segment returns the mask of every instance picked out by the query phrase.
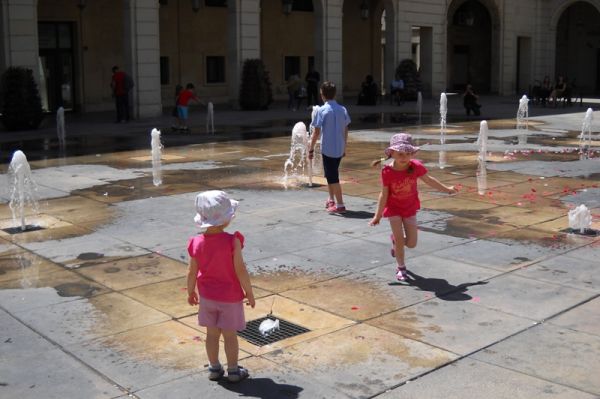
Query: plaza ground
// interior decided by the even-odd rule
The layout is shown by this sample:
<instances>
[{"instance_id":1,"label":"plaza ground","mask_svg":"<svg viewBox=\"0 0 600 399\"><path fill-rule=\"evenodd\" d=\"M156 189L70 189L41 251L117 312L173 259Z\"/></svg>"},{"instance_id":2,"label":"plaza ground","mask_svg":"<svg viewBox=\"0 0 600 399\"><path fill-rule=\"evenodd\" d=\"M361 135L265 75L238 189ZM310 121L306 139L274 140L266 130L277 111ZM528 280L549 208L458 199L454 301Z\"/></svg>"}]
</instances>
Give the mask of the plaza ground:
<instances>
[{"instance_id":1,"label":"plaza ground","mask_svg":"<svg viewBox=\"0 0 600 399\"><path fill-rule=\"evenodd\" d=\"M29 151L39 202L39 213L28 210L27 223L45 228L13 235L0 229L0 391L3 397L42 398L414 398L592 398L600 396L597 372L600 368L600 279L597 272L600 237L573 234L568 228L567 210L582 203L592 210L594 229L600 229L600 159L579 160L577 150L584 112L596 103L553 109L533 107L524 142L514 120L519 99L487 98L481 118L466 118L458 99L450 99L446 141L441 144L435 100L425 102L422 124L415 124L414 102L403 106L349 107L354 121L341 174L348 213L332 216L323 209L326 187L321 176L309 187L305 176L291 176L284 182L283 164L290 154L290 130L295 121L309 121L308 112L290 112L280 104L269 111L252 113L224 110L215 114L216 133L206 133L201 109L194 116L192 133L169 132L170 117L113 125L109 114L68 118L66 156L60 156L52 123L35 132L25 132L19 139L0 132L3 160L22 143ZM208 381L203 330L197 326L195 309L186 304L186 239L197 232L193 223L195 194L207 189L222 189L241 202L232 227L246 236L244 255L257 297L257 307L246 312L248 322L271 314L310 331L260 347L240 338L240 363L250 370L251 378L239 384ZM406 253L411 277L406 284L395 281L395 260L390 255L389 225L369 226L379 190L379 170L369 166L401 127L411 132L422 149L418 155L437 179L461 188L458 194L450 197L422 186L418 246ZM163 127L162 185L154 187L148 134L152 127ZM482 118L489 118L488 158L483 182L475 143ZM9 179L4 173L0 177L0 228L15 227L9 207ZM592 144L600 147L599 129L593 125Z\"/></svg>"}]
</instances>

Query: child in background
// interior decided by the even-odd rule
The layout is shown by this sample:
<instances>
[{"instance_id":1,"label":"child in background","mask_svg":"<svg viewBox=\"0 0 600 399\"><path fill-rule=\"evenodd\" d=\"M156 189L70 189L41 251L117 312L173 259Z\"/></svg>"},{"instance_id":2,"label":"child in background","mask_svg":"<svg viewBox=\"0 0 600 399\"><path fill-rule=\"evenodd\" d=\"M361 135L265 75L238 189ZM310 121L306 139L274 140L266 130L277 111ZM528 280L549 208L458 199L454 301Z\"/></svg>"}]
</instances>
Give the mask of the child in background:
<instances>
[{"instance_id":1,"label":"child in background","mask_svg":"<svg viewBox=\"0 0 600 399\"><path fill-rule=\"evenodd\" d=\"M178 102L179 96L183 90L183 86L179 84L177 84L175 88L175 105L172 114L176 119L176 124L172 126L172 129L176 130L180 129L181 124L182 125L181 121L179 117Z\"/></svg>"},{"instance_id":2,"label":"child in background","mask_svg":"<svg viewBox=\"0 0 600 399\"><path fill-rule=\"evenodd\" d=\"M189 103L192 100L202 104L201 100L196 96L194 90L194 85L191 83L187 83L185 90L181 91L177 97L177 105L178 115L179 129L184 130L188 130L187 122L189 113L188 109Z\"/></svg>"},{"instance_id":3,"label":"child in background","mask_svg":"<svg viewBox=\"0 0 600 399\"><path fill-rule=\"evenodd\" d=\"M405 132L392 136L389 147L384 151L388 159L393 158L393 164L383 166L381 173L382 189L379 196L376 214L369 223L372 226L378 225L382 216L388 218L392 231L392 244L391 255L396 258L397 264L396 278L400 281L405 281L407 277L404 254L404 247L413 248L417 245L417 225L416 214L420 206L417 187L417 178L437 190L452 194L458 191L452 186L446 186L433 177L427 174L427 170L421 162L411 158L420 148L412 145L412 137ZM372 163L374 167L383 161L379 160Z\"/></svg>"},{"instance_id":4,"label":"child in background","mask_svg":"<svg viewBox=\"0 0 600 399\"><path fill-rule=\"evenodd\" d=\"M196 198L196 215L194 219L200 227L207 230L203 233L191 238L188 245L189 261L189 269L187 279L188 301L189 305L200 305L198 316L199 325L207 327L206 350L209 361L209 379L215 381L224 376L224 369L219 360L219 338L223 336L228 368L227 379L231 382L238 382L248 377L248 370L238 365L239 346L236 332L244 330L246 325L242 299L247 298L248 304L254 309L255 301L250 280L242 255L244 236L238 232L231 234L224 231L234 217L238 202L230 199L223 191L212 190L198 194Z\"/></svg>"}]
</instances>

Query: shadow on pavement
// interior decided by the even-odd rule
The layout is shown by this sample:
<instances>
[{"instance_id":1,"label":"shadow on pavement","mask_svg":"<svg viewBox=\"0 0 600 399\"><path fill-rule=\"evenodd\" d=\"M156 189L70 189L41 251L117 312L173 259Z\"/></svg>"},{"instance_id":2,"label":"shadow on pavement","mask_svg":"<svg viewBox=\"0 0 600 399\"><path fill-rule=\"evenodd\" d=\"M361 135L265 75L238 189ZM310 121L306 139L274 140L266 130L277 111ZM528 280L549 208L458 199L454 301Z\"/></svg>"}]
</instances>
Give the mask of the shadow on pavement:
<instances>
[{"instance_id":1,"label":"shadow on pavement","mask_svg":"<svg viewBox=\"0 0 600 399\"><path fill-rule=\"evenodd\" d=\"M433 292L435 296L446 301L463 301L473 299L470 295L466 294L468 287L476 285L484 285L488 283L487 281L480 281L469 283L464 283L457 285L450 284L447 280L438 278L428 278L418 275L411 271L407 271L409 278L404 282L393 282L388 285L405 285L413 286L423 291Z\"/></svg>"},{"instance_id":2,"label":"shadow on pavement","mask_svg":"<svg viewBox=\"0 0 600 399\"><path fill-rule=\"evenodd\" d=\"M269 378L253 378L251 377L237 384L233 384L223 380L218 383L226 390L240 394L243 397L252 397L264 399L295 398L298 398L301 391L303 391L303 388L298 386L286 384L279 384Z\"/></svg>"},{"instance_id":3,"label":"shadow on pavement","mask_svg":"<svg viewBox=\"0 0 600 399\"><path fill-rule=\"evenodd\" d=\"M346 212L342 213L331 213L332 215L351 219L372 219L375 213L371 212L363 211L358 211L346 210Z\"/></svg>"}]
</instances>

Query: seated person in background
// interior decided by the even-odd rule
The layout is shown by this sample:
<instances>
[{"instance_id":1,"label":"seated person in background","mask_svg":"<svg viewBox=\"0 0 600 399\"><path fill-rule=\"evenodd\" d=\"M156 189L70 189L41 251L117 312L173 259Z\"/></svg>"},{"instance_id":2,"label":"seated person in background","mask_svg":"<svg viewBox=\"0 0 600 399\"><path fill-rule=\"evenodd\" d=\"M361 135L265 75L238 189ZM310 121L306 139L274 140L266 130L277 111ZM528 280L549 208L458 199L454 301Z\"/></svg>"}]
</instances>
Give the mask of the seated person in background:
<instances>
[{"instance_id":1,"label":"seated person in background","mask_svg":"<svg viewBox=\"0 0 600 399\"><path fill-rule=\"evenodd\" d=\"M361 85L361 90L359 94L358 101L358 105L376 105L378 92L378 86L374 81L372 75L367 75L365 79Z\"/></svg>"},{"instance_id":2,"label":"seated person in background","mask_svg":"<svg viewBox=\"0 0 600 399\"><path fill-rule=\"evenodd\" d=\"M557 102L558 98L562 98L564 95L567 88L567 85L565 80L563 76L558 76L558 79L556 84L554 88L550 94L550 98L551 102L553 102L555 108L557 106Z\"/></svg>"},{"instance_id":3,"label":"seated person in background","mask_svg":"<svg viewBox=\"0 0 600 399\"><path fill-rule=\"evenodd\" d=\"M390 103L396 102L395 103L399 105L400 105L402 93L404 89L404 82L397 74L395 78L391 83L390 88Z\"/></svg>"},{"instance_id":4,"label":"seated person in background","mask_svg":"<svg viewBox=\"0 0 600 399\"><path fill-rule=\"evenodd\" d=\"M480 114L480 110L481 106L478 101L479 97L474 92L471 84L467 84L465 91L463 94L463 103L468 117L473 110L474 115L479 116Z\"/></svg>"}]
</instances>

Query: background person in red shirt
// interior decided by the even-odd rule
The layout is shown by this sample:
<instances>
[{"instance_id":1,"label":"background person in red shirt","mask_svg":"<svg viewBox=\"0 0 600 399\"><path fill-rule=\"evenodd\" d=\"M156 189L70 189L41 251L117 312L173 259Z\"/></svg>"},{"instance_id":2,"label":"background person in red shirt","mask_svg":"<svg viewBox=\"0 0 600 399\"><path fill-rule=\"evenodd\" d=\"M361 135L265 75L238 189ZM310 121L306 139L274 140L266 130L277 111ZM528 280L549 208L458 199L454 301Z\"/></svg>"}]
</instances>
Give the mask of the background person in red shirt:
<instances>
[{"instance_id":1,"label":"background person in red shirt","mask_svg":"<svg viewBox=\"0 0 600 399\"><path fill-rule=\"evenodd\" d=\"M112 71L113 73L111 83L112 93L115 100L116 110L117 116L116 123L124 123L128 122L130 118L129 113L129 91L134 87L133 81L129 75L120 70L118 66L113 66Z\"/></svg>"},{"instance_id":2,"label":"background person in red shirt","mask_svg":"<svg viewBox=\"0 0 600 399\"><path fill-rule=\"evenodd\" d=\"M188 83L185 89L180 92L177 98L177 109L179 118L178 122L181 123L175 129L188 130L187 121L189 112L188 111L188 106L190 101L194 101L202 104L201 100L196 96L194 90L194 86L192 83Z\"/></svg>"}]
</instances>

